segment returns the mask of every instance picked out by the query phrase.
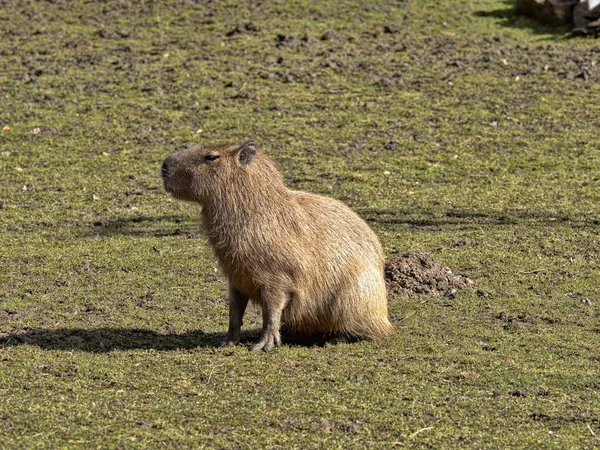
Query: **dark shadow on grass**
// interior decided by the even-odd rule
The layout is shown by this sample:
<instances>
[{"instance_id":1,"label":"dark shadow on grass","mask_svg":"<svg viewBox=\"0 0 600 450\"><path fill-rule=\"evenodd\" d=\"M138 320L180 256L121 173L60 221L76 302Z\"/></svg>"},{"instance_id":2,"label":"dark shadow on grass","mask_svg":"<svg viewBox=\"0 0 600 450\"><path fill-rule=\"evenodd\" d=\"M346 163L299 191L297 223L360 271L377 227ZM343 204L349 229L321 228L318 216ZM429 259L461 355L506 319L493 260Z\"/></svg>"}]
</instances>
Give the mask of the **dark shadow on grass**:
<instances>
[{"instance_id":1,"label":"dark shadow on grass","mask_svg":"<svg viewBox=\"0 0 600 450\"><path fill-rule=\"evenodd\" d=\"M0 337L0 347L5 347L25 345L34 345L46 350L82 351L93 353L105 353L117 350L138 350L151 349L161 351L171 351L191 349L202 347L218 347L220 342L225 337L225 333L207 333L199 330L182 333L172 333L162 334L151 330L130 328L99 328L95 329L65 328L57 329L34 329L21 333L8 334ZM249 345L259 339L259 330L251 330L242 333L240 345Z\"/></svg>"},{"instance_id":2,"label":"dark shadow on grass","mask_svg":"<svg viewBox=\"0 0 600 450\"><path fill-rule=\"evenodd\" d=\"M594 216L588 214L568 215L541 210L503 211L493 211L462 209L438 210L402 210L363 208L355 209L367 222L385 225L402 225L416 227L440 227L473 225L482 226L498 226L525 223L529 222L539 224L568 224L572 226L591 226L600 224L600 215ZM190 238L202 237L202 231L200 223L192 218L172 215L141 216L112 220L99 220L92 223L93 234L105 236L115 235L164 237L181 235Z\"/></svg>"},{"instance_id":3,"label":"dark shadow on grass","mask_svg":"<svg viewBox=\"0 0 600 450\"><path fill-rule=\"evenodd\" d=\"M505 8L498 9L491 11L477 11L474 15L478 17L487 18L500 19L499 25L510 28L526 29L541 35L546 35L550 34L558 37L562 37L572 28L567 25L552 25L527 17L517 14L514 0L504 0Z\"/></svg>"},{"instance_id":4,"label":"dark shadow on grass","mask_svg":"<svg viewBox=\"0 0 600 450\"><path fill-rule=\"evenodd\" d=\"M527 223L541 225L548 225L567 224L574 227L593 226L600 226L600 215L583 214L567 215L540 210L504 211L487 211L463 209L454 209L443 211L432 211L424 210L420 211L364 208L356 211L369 223L388 225L401 225L415 227L440 227L474 225L479 226L500 226L522 224Z\"/></svg>"},{"instance_id":5,"label":"dark shadow on grass","mask_svg":"<svg viewBox=\"0 0 600 450\"><path fill-rule=\"evenodd\" d=\"M170 333L164 334L145 329L129 328L100 328L92 329L70 328L61 328L57 329L33 329L25 332L0 335L0 348L27 345L34 345L46 350L81 351L93 353L106 353L118 350L146 350L169 351L188 350L198 348L219 348L226 335L225 333L207 333L201 330L192 331L184 333ZM323 346L328 343L354 342L358 339L340 338L336 336L314 336L306 338L296 338L282 333L283 344L308 347L313 346ZM241 331L240 346L249 347L257 342L260 336L260 329Z\"/></svg>"},{"instance_id":6,"label":"dark shadow on grass","mask_svg":"<svg viewBox=\"0 0 600 450\"><path fill-rule=\"evenodd\" d=\"M93 230L93 234L97 234L106 236L115 235L142 236L149 236L160 237L182 235L192 238L196 237L200 229L199 219L195 221L192 227L189 223L190 218L181 216L171 215L149 216L148 215L139 216L109 220L96 220L90 224Z\"/></svg>"}]
</instances>

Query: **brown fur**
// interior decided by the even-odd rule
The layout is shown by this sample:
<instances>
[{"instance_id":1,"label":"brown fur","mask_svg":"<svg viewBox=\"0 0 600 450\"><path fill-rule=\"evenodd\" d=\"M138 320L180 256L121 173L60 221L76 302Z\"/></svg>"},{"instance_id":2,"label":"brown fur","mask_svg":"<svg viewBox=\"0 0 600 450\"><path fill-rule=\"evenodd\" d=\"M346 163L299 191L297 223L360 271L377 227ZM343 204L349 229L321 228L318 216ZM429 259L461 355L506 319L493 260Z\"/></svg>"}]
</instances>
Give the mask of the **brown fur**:
<instances>
[{"instance_id":1,"label":"brown fur","mask_svg":"<svg viewBox=\"0 0 600 450\"><path fill-rule=\"evenodd\" d=\"M270 158L256 151L253 141L242 145L198 146L177 152L166 159L162 169L165 188L173 197L202 204L202 218L204 229L229 283L230 305L230 324L226 344L233 345L238 342L242 319L248 300L260 305L263 312L263 334L253 350L268 350L280 344L280 320L285 330L300 336L322 334L374 339L383 338L393 331L387 316L386 290L383 274L384 257L377 237L361 218L342 203L325 197L287 189Z\"/></svg>"}]
</instances>

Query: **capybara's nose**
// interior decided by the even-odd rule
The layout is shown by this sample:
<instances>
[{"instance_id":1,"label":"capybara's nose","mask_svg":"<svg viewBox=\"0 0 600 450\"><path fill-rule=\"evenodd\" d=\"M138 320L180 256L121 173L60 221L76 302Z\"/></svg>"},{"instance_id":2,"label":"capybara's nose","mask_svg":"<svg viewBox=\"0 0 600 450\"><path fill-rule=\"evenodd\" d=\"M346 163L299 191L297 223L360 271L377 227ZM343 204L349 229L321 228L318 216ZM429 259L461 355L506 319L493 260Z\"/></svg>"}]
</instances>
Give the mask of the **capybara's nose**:
<instances>
[{"instance_id":1,"label":"capybara's nose","mask_svg":"<svg viewBox=\"0 0 600 450\"><path fill-rule=\"evenodd\" d=\"M168 173L168 165L166 160L162 163L161 170L161 174L163 179L166 178L166 177Z\"/></svg>"}]
</instances>

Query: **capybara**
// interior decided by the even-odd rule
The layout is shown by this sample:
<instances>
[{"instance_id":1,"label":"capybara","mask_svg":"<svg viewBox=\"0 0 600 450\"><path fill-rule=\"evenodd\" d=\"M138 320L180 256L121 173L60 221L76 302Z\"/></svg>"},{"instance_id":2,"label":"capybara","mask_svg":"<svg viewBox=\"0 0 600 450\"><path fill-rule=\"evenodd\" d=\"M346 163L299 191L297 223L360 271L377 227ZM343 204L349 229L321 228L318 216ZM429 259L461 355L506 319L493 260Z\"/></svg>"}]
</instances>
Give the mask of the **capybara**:
<instances>
[{"instance_id":1,"label":"capybara","mask_svg":"<svg viewBox=\"0 0 600 450\"><path fill-rule=\"evenodd\" d=\"M378 339L389 335L393 328L388 320L386 292L383 271L384 258L378 238L360 217L341 202L325 197L286 188L282 177L271 160L256 149L256 144L250 141L240 145L194 146L174 153L164 160L161 170L165 189L176 198L201 204L204 231L228 280L229 298L229 327L225 345L235 345L239 340L243 316L249 299L261 307L263 323L260 341L250 349L268 351L281 344L280 329L298 337L321 335L345 338Z\"/></svg>"}]
</instances>

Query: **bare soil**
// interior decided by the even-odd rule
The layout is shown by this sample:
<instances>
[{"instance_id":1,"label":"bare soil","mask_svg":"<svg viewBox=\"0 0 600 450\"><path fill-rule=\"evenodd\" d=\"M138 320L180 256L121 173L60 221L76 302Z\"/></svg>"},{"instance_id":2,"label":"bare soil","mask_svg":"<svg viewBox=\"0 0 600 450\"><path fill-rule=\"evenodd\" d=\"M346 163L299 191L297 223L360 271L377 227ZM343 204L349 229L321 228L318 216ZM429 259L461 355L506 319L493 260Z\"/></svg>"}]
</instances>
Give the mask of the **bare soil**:
<instances>
[{"instance_id":1,"label":"bare soil","mask_svg":"<svg viewBox=\"0 0 600 450\"><path fill-rule=\"evenodd\" d=\"M454 274L450 268L442 266L430 255L421 251L410 251L400 254L394 254L387 259L385 265L385 278L389 297L406 299L421 295L451 295L458 290L471 288L475 285L474 281L465 276Z\"/></svg>"}]
</instances>

